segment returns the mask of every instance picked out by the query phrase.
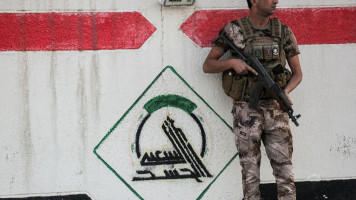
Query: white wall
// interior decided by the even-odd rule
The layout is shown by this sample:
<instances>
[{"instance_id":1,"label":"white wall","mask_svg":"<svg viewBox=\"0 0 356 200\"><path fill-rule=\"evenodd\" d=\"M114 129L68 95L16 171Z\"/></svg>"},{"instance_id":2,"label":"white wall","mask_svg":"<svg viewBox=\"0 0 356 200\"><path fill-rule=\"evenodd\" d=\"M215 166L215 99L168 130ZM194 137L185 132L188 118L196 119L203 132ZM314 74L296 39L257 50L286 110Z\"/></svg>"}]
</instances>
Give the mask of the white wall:
<instances>
[{"instance_id":1,"label":"white wall","mask_svg":"<svg viewBox=\"0 0 356 200\"><path fill-rule=\"evenodd\" d=\"M201 66L210 48L201 48L188 38L178 27L196 10L245 8L247 4L229 0L211 1L197 0L193 7L171 8L161 7L157 0L142 1L134 0L49 1L39 0L6 0L0 2L0 12L49 12L86 11L105 12L138 11L152 23L157 29L139 50L63 51L0 51L0 137L0 197L13 195L82 192L88 193L95 199L138 199L95 155L93 149L163 69L167 65L173 66L176 70L197 93L224 119L231 124L231 112L232 101L224 95L220 85L220 75L203 74ZM295 111L302 114L299 128L293 126L295 179L299 181L342 179L356 178L356 139L355 135L356 101L355 56L356 44L333 44L331 45L300 45L300 58L304 76L302 84L292 95ZM241 199L240 166L236 158L203 197L203 199ZM280 1L280 7L343 7L356 6L355 0L327 1L318 0L310 1ZM262 182L274 182L268 160L264 156L262 164ZM224 151L224 146L215 147L214 151Z\"/></svg>"}]
</instances>

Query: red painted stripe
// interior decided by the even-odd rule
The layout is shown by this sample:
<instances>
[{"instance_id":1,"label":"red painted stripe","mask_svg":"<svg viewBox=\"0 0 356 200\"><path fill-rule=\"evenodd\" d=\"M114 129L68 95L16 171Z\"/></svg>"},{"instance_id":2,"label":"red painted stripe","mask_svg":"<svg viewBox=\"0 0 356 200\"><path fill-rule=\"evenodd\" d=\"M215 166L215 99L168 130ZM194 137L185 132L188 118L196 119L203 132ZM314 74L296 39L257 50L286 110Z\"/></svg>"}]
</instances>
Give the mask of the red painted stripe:
<instances>
[{"instance_id":1,"label":"red painted stripe","mask_svg":"<svg viewBox=\"0 0 356 200\"><path fill-rule=\"evenodd\" d=\"M75 13L0 13L0 51L21 51L62 50L70 50L127 49L138 49L153 33L156 29L149 21L138 12L81 12Z\"/></svg>"},{"instance_id":2,"label":"red painted stripe","mask_svg":"<svg viewBox=\"0 0 356 200\"><path fill-rule=\"evenodd\" d=\"M275 15L280 18L282 22L288 25L293 31L297 39L299 44L331 44L356 43L356 7L349 7L347 8L296 8L278 9ZM216 38L220 29L228 22L244 16L248 16L249 10L244 8L243 10L202 10L194 12L180 27L185 34L201 47L206 47L211 46L211 41Z\"/></svg>"}]
</instances>

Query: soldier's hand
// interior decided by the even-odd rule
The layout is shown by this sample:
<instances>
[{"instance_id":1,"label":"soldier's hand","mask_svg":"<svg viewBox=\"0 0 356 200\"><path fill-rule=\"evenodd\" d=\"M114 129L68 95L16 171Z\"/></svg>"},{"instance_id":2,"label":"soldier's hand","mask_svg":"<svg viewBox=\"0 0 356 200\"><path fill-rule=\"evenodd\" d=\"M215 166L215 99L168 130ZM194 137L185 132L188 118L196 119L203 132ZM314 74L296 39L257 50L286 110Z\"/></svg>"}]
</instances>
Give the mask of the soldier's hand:
<instances>
[{"instance_id":1,"label":"soldier's hand","mask_svg":"<svg viewBox=\"0 0 356 200\"><path fill-rule=\"evenodd\" d=\"M293 102L292 102L288 92L284 91L285 95L287 98L290 104L293 105ZM281 109L280 105L277 100L273 100L275 104L278 109Z\"/></svg>"},{"instance_id":2,"label":"soldier's hand","mask_svg":"<svg viewBox=\"0 0 356 200\"><path fill-rule=\"evenodd\" d=\"M248 65L241 59L231 59L230 62L232 67L235 71L237 74L241 75L245 75L249 73L250 72L251 72L255 75L257 76L258 74L253 68Z\"/></svg>"},{"instance_id":3,"label":"soldier's hand","mask_svg":"<svg viewBox=\"0 0 356 200\"><path fill-rule=\"evenodd\" d=\"M274 104L276 105L277 109L281 109L280 106L280 105L277 100L273 100Z\"/></svg>"},{"instance_id":4,"label":"soldier's hand","mask_svg":"<svg viewBox=\"0 0 356 200\"><path fill-rule=\"evenodd\" d=\"M289 95L289 93L284 90L284 92L291 105L293 105L293 103Z\"/></svg>"}]
</instances>

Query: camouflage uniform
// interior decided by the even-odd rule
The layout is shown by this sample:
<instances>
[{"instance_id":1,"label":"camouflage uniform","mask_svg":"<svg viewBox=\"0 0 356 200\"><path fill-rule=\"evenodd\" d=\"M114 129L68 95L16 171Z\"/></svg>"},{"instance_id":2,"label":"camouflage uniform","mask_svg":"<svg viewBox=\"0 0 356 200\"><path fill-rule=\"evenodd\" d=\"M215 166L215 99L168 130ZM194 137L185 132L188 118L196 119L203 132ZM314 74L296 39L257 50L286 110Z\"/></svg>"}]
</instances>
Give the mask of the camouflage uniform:
<instances>
[{"instance_id":1,"label":"camouflage uniform","mask_svg":"<svg viewBox=\"0 0 356 200\"><path fill-rule=\"evenodd\" d=\"M233 111L235 140L239 154L242 174L243 191L245 200L256 199L260 200L260 193L259 189L260 181L260 171L261 153L260 151L261 141L264 143L267 155L270 161L277 184L278 194L279 199L285 200L296 199L296 191L294 183L294 176L292 170L293 166L292 161L293 144L291 131L289 125L289 121L288 114L278 108L272 99L268 99L260 100L258 109L250 109L248 105L248 96L243 100L234 102ZM287 59L292 57L300 53L298 47L296 40L290 28L283 24L284 32L283 48ZM237 47L243 50L246 44L241 29L238 24L233 21L227 24L224 29ZM270 26L261 29L251 25L253 32L255 36L270 36L271 32ZM218 40L212 45L219 50L225 52L229 50L229 46L221 40Z\"/></svg>"}]
</instances>

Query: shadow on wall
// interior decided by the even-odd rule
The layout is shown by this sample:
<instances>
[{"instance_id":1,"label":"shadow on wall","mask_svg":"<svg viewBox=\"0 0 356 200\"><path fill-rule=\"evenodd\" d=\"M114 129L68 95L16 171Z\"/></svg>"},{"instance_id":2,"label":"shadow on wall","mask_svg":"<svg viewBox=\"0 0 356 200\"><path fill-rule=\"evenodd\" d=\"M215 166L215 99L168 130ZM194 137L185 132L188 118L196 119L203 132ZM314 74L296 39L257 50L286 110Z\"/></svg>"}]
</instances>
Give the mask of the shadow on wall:
<instances>
[{"instance_id":1,"label":"shadow on wall","mask_svg":"<svg viewBox=\"0 0 356 200\"><path fill-rule=\"evenodd\" d=\"M18 197L4 198L0 198L0 200L35 200L91 200L91 199L88 195L84 194L77 194L73 195L66 195L48 196L41 196L23 197Z\"/></svg>"},{"instance_id":2,"label":"shadow on wall","mask_svg":"<svg viewBox=\"0 0 356 200\"><path fill-rule=\"evenodd\" d=\"M349 180L335 180L329 181L307 182L296 182L297 194L297 200L321 200L325 199L332 200L351 200L356 198L356 179L351 179ZM275 182L270 184L261 184L260 188L261 190L261 194L262 200L277 200L277 188Z\"/></svg>"},{"instance_id":3,"label":"shadow on wall","mask_svg":"<svg viewBox=\"0 0 356 200\"><path fill-rule=\"evenodd\" d=\"M336 180L330 181L308 182L296 182L297 192L297 200L320 200L324 199L337 200L348 200L355 199L356 195L356 179L352 179L348 180ZM76 194L74 195L44 196L28 197L24 197L0 198L0 200L92 200L89 196L85 194ZM261 190L261 200L277 200L276 192L277 188L275 182L270 184L261 184L260 188Z\"/></svg>"}]
</instances>

